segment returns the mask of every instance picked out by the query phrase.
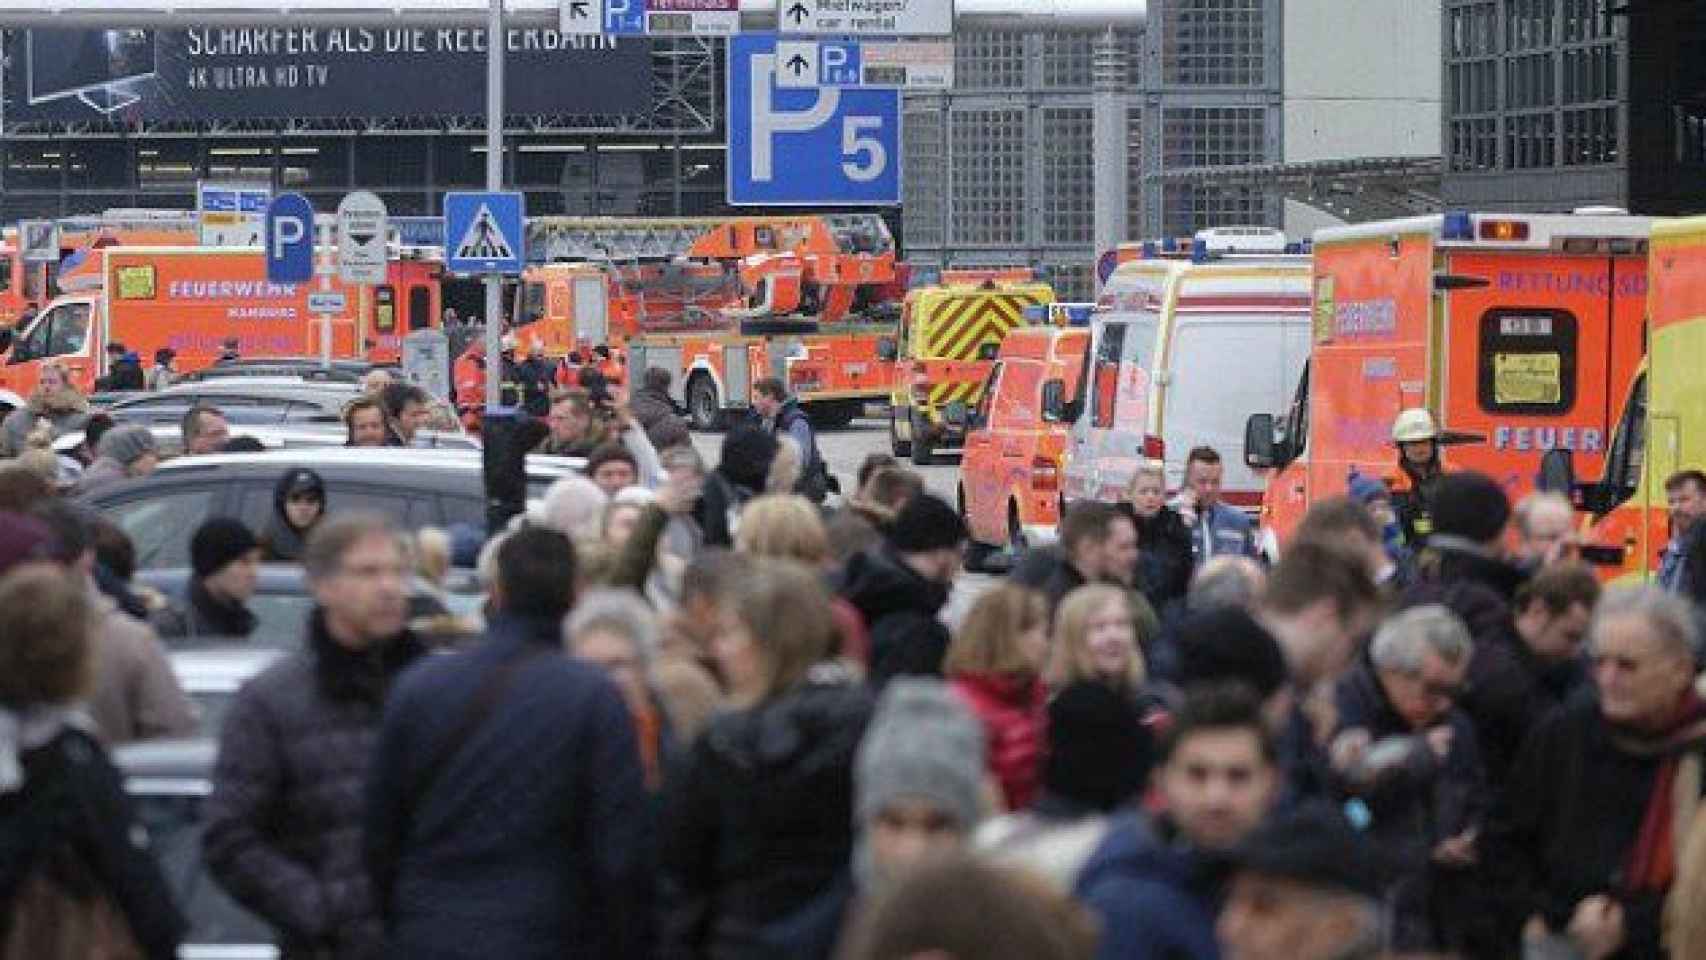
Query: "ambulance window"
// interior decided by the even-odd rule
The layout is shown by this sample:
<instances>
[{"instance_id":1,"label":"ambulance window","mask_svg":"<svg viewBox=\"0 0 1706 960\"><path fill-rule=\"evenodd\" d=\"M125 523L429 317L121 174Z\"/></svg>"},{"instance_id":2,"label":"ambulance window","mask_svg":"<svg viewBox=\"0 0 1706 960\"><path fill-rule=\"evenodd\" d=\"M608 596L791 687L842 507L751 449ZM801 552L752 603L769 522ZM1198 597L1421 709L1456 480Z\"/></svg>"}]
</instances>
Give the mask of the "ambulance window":
<instances>
[{"instance_id":1,"label":"ambulance window","mask_svg":"<svg viewBox=\"0 0 1706 960\"><path fill-rule=\"evenodd\" d=\"M1560 310L1520 309L1495 309L1484 314L1480 322L1478 397L1481 408L1489 413L1539 415L1557 415L1569 412L1575 404L1576 390L1577 321L1573 314Z\"/></svg>"},{"instance_id":2,"label":"ambulance window","mask_svg":"<svg viewBox=\"0 0 1706 960\"><path fill-rule=\"evenodd\" d=\"M1294 399L1285 421L1285 433L1287 450L1294 456L1301 454L1306 448L1309 420L1308 416L1310 368L1306 361Z\"/></svg>"},{"instance_id":3,"label":"ambulance window","mask_svg":"<svg viewBox=\"0 0 1706 960\"><path fill-rule=\"evenodd\" d=\"M434 320L430 288L418 285L410 288L408 306L408 330L413 331L423 330L434 326Z\"/></svg>"},{"instance_id":4,"label":"ambulance window","mask_svg":"<svg viewBox=\"0 0 1706 960\"><path fill-rule=\"evenodd\" d=\"M52 330L48 336L47 356L73 355L82 353L87 339L90 305L82 303L75 303L61 307L54 311Z\"/></svg>"},{"instance_id":5,"label":"ambulance window","mask_svg":"<svg viewBox=\"0 0 1706 960\"><path fill-rule=\"evenodd\" d=\"M1109 323L1104 326L1102 338L1097 345L1092 372L1092 425L1096 428L1111 428L1114 423L1114 410L1118 389L1120 363L1127 327L1126 323Z\"/></svg>"},{"instance_id":6,"label":"ambulance window","mask_svg":"<svg viewBox=\"0 0 1706 960\"><path fill-rule=\"evenodd\" d=\"M1603 515L1631 498L1638 492L1645 455L1646 430L1647 380L1644 372L1635 381L1631 388L1629 401L1616 427L1608 450L1602 496L1591 505L1597 514Z\"/></svg>"},{"instance_id":7,"label":"ambulance window","mask_svg":"<svg viewBox=\"0 0 1706 960\"><path fill-rule=\"evenodd\" d=\"M535 322L544 318L546 314L546 285L539 282L529 282L524 285L521 323L525 324Z\"/></svg>"},{"instance_id":8,"label":"ambulance window","mask_svg":"<svg viewBox=\"0 0 1706 960\"><path fill-rule=\"evenodd\" d=\"M382 333L392 333L396 327L396 304L395 291L392 286L386 285L375 288L374 311L374 318L375 328Z\"/></svg>"},{"instance_id":9,"label":"ambulance window","mask_svg":"<svg viewBox=\"0 0 1706 960\"><path fill-rule=\"evenodd\" d=\"M978 426L989 427L991 419L1005 364L998 361L992 368L986 380L976 406L975 421Z\"/></svg>"}]
</instances>

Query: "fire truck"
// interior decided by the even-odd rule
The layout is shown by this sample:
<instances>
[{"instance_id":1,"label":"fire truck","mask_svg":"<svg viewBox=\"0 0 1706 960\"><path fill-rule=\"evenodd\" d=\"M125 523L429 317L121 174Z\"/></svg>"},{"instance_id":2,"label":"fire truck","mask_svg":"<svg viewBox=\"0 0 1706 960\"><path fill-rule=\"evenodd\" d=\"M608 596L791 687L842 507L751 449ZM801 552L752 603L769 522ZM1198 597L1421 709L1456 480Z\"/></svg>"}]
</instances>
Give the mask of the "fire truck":
<instances>
[{"instance_id":1,"label":"fire truck","mask_svg":"<svg viewBox=\"0 0 1706 960\"><path fill-rule=\"evenodd\" d=\"M892 237L879 216L865 214L688 219L534 218L528 224L528 249L549 261L525 270L514 301L514 331L518 344L556 357L602 344L626 351L631 370L661 367L673 373L672 393L699 429L714 429L750 405L751 383L768 375L780 378L816 421L829 426L843 425L888 393L892 362L881 359L903 291L903 271L897 268Z\"/></svg>"},{"instance_id":2,"label":"fire truck","mask_svg":"<svg viewBox=\"0 0 1706 960\"><path fill-rule=\"evenodd\" d=\"M157 246L181 246L198 244L198 225L194 212L140 209L116 209L97 214L68 217L57 221L59 233L58 258L50 262L24 260L15 228L7 228L0 236L0 329L13 329L65 290L61 274L67 258L78 258L69 265L75 275L79 262L84 273L95 269L92 261L77 254L118 244Z\"/></svg>"}]
</instances>

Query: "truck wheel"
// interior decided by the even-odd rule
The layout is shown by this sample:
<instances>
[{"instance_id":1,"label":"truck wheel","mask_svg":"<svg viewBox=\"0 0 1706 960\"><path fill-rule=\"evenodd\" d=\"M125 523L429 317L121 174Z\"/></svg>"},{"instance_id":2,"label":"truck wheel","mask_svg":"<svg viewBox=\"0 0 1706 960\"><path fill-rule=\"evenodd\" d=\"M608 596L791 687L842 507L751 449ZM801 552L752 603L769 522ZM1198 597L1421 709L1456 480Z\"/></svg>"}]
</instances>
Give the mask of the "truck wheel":
<instances>
[{"instance_id":1,"label":"truck wheel","mask_svg":"<svg viewBox=\"0 0 1706 960\"><path fill-rule=\"evenodd\" d=\"M911 454L912 446L910 440L901 440L899 433L896 409L891 403L889 413L889 435L892 455L898 458L907 457Z\"/></svg>"},{"instance_id":2,"label":"truck wheel","mask_svg":"<svg viewBox=\"0 0 1706 960\"><path fill-rule=\"evenodd\" d=\"M1016 554L1024 552L1028 547L1028 545L1021 522L1017 502L1010 501L1008 516L1008 543L1011 550Z\"/></svg>"},{"instance_id":3,"label":"truck wheel","mask_svg":"<svg viewBox=\"0 0 1706 960\"><path fill-rule=\"evenodd\" d=\"M702 431L714 431L722 428L724 420L715 385L708 376L699 373L690 380L687 391L687 402L691 424L694 429Z\"/></svg>"},{"instance_id":4,"label":"truck wheel","mask_svg":"<svg viewBox=\"0 0 1706 960\"><path fill-rule=\"evenodd\" d=\"M910 447L911 461L918 466L929 466L934 464L933 446L927 435L926 425L915 411L909 418L912 440Z\"/></svg>"}]
</instances>

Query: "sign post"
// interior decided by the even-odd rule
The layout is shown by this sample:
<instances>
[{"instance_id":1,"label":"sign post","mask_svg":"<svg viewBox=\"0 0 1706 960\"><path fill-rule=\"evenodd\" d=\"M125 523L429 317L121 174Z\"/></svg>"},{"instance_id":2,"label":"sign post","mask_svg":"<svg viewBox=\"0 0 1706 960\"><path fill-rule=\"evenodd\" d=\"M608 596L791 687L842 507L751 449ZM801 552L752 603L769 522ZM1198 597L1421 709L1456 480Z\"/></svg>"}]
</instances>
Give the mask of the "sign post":
<instances>
[{"instance_id":1,"label":"sign post","mask_svg":"<svg viewBox=\"0 0 1706 960\"><path fill-rule=\"evenodd\" d=\"M337 213L337 260L339 277L347 284L380 285L386 281L388 264L387 249L388 221L386 208L382 200L372 192L358 191L346 196L340 204Z\"/></svg>"},{"instance_id":2,"label":"sign post","mask_svg":"<svg viewBox=\"0 0 1706 960\"><path fill-rule=\"evenodd\" d=\"M315 250L317 262L318 290L309 297L310 310L319 314L321 319L321 364L323 369L330 370L332 362L333 317L347 306L347 299L341 294L332 290L331 279L336 270L332 248L337 228L337 218L329 216L316 217L317 239Z\"/></svg>"},{"instance_id":3,"label":"sign post","mask_svg":"<svg viewBox=\"0 0 1706 960\"><path fill-rule=\"evenodd\" d=\"M505 36L503 25L503 0L491 0L487 28L488 50L486 154L486 188L494 192L502 188L504 83L504 45L495 40ZM493 410L499 406L502 375L501 345L502 337L502 280L493 272L485 277L485 334L488 369L485 381L485 407ZM447 244L462 242L451 230L447 210ZM518 253L521 240L518 232L515 242Z\"/></svg>"},{"instance_id":4,"label":"sign post","mask_svg":"<svg viewBox=\"0 0 1706 960\"><path fill-rule=\"evenodd\" d=\"M265 215L271 199L271 187L264 184L233 184L202 181L197 184L197 208L201 246L246 247L261 246Z\"/></svg>"}]
</instances>

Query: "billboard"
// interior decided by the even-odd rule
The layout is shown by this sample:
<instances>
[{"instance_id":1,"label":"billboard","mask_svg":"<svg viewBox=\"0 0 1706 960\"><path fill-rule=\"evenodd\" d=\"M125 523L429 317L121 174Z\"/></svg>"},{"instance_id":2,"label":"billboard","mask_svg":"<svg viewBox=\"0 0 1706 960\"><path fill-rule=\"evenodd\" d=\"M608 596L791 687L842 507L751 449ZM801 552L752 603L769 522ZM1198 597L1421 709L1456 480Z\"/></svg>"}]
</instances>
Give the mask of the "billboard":
<instances>
[{"instance_id":1,"label":"billboard","mask_svg":"<svg viewBox=\"0 0 1706 960\"><path fill-rule=\"evenodd\" d=\"M244 28L175 30L94 30L44 29L8 31L3 113L4 123L195 121L335 118L374 119L484 114L486 39L482 29ZM645 40L565 35L553 30L507 29L506 113L555 116L636 114L650 111L650 50Z\"/></svg>"}]
</instances>

